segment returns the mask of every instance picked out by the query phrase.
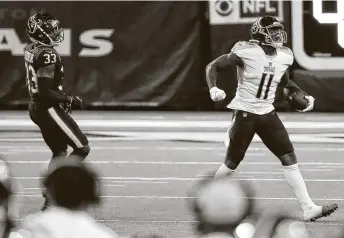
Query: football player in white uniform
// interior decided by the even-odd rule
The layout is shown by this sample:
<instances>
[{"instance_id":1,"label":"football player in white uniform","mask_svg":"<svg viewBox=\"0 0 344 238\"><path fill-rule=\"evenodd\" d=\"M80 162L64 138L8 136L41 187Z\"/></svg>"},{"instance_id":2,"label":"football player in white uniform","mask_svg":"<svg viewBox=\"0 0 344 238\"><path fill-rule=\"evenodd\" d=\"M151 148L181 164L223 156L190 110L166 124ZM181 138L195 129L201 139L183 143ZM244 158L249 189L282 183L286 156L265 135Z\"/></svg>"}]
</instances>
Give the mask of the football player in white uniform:
<instances>
[{"instance_id":1,"label":"football player in white uniform","mask_svg":"<svg viewBox=\"0 0 344 238\"><path fill-rule=\"evenodd\" d=\"M283 26L275 17L266 16L258 19L251 27L251 34L252 40L239 42L235 44L230 53L221 56L210 63L206 68L206 77L210 92L211 100L216 101L223 100L226 96L224 91L216 87L217 69L230 65L235 65L237 69L238 84L235 97L227 107L234 110L231 126L228 131L228 143L225 161L217 171L214 177L226 174L230 176L242 161L255 133L259 136L272 153L282 162L284 177L292 189L300 204L303 211L303 219L313 221L321 217L327 216L332 213L338 208L337 204L322 206L315 205L309 195L303 178L299 170L296 155L288 134L283 124L275 111L273 104L277 85L298 87L289 78L287 70L292 64L294 59L292 51L283 45L286 41L286 34ZM302 112L313 110L314 100L312 96L307 95L308 105Z\"/></svg>"}]
</instances>

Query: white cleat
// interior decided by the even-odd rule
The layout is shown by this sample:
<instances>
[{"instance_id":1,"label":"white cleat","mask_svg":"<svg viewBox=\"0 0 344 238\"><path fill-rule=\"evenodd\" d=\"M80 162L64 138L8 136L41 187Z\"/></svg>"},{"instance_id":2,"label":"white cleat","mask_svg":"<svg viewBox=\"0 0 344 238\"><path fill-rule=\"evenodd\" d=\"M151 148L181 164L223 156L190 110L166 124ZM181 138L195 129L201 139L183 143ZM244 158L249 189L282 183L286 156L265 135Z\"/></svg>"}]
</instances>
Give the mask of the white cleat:
<instances>
[{"instance_id":1,"label":"white cleat","mask_svg":"<svg viewBox=\"0 0 344 238\"><path fill-rule=\"evenodd\" d=\"M338 205L336 204L330 204L332 205L319 206L315 206L309 209L305 210L304 211L303 217L305 221L312 221L312 222L322 217L326 217L333 213L334 211L338 209Z\"/></svg>"}]
</instances>

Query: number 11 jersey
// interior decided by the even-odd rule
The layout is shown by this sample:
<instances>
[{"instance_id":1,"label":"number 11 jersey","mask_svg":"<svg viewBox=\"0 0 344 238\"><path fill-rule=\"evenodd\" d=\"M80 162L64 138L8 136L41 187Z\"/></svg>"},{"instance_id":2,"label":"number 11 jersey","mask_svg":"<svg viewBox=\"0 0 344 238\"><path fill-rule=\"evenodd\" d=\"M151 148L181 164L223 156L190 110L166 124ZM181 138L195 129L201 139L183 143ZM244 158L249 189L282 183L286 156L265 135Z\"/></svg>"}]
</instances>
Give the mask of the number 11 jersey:
<instances>
[{"instance_id":1,"label":"number 11 jersey","mask_svg":"<svg viewBox=\"0 0 344 238\"><path fill-rule=\"evenodd\" d=\"M266 55L263 49L255 42L248 42L242 41L235 44L231 51L234 54L241 58L244 64L243 68L237 66L237 72L238 84L235 97L234 98L227 107L236 110L241 110L260 115L266 114L274 110L273 104L277 87L280 82L282 77L286 71L292 64L294 59L292 51L288 47L283 47L276 49L276 55L272 56Z\"/></svg>"},{"instance_id":2,"label":"number 11 jersey","mask_svg":"<svg viewBox=\"0 0 344 238\"><path fill-rule=\"evenodd\" d=\"M26 73L27 86L30 96L32 102L37 102L43 105L48 108L54 106L51 102L41 101L39 97L39 91L37 79L37 73L40 68L46 67L54 65L53 85L50 89L62 93L62 83L64 75L63 64L61 58L55 49L52 47L40 45L36 45L35 43L31 43L25 47L24 54Z\"/></svg>"}]
</instances>

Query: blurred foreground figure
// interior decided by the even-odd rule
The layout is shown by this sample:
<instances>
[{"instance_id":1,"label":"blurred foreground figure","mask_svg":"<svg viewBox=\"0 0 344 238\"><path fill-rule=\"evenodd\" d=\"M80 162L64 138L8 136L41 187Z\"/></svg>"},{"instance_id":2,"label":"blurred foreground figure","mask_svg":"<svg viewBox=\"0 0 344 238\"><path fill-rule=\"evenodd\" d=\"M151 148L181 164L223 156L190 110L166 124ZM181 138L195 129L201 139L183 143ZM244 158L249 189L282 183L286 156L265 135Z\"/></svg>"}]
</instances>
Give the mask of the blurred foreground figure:
<instances>
[{"instance_id":1,"label":"blurred foreground figure","mask_svg":"<svg viewBox=\"0 0 344 238\"><path fill-rule=\"evenodd\" d=\"M265 214L267 215L262 215L260 219L256 225L256 232L253 238L310 238L308 231L304 223L297 220L287 215L279 215ZM240 228L240 224L237 229L238 233Z\"/></svg>"},{"instance_id":2,"label":"blurred foreground figure","mask_svg":"<svg viewBox=\"0 0 344 238\"><path fill-rule=\"evenodd\" d=\"M196 232L203 238L309 238L307 229L303 223L292 218L286 215L276 215L269 212L265 214L257 214L254 202L250 198L254 196L254 191L250 185L231 180L227 175L213 179L206 179L197 184L192 191L191 196L196 198L191 202L191 207L197 221Z\"/></svg>"},{"instance_id":3,"label":"blurred foreground figure","mask_svg":"<svg viewBox=\"0 0 344 238\"><path fill-rule=\"evenodd\" d=\"M26 72L27 86L31 100L29 107L30 118L40 129L44 140L52 152L52 156L51 161L59 159L65 159L67 155L67 149L68 145L72 147L73 151L67 158L74 157L84 160L90 151L87 138L69 114L72 107L83 108L83 101L78 96L66 96L62 87L64 75L63 61L58 53L54 48L60 44L64 39L64 31L60 26L60 22L56 18L49 14L40 12L30 17L27 23L27 34L32 42L26 46L24 55ZM47 207L48 203L47 198L42 209L43 210Z\"/></svg>"},{"instance_id":4,"label":"blurred foreground figure","mask_svg":"<svg viewBox=\"0 0 344 238\"><path fill-rule=\"evenodd\" d=\"M87 212L87 208L91 205L99 204L100 200L99 189L99 181L97 175L84 164L77 160L67 160L54 163L51 172L45 177L43 182L46 189L47 195L51 202L51 206L46 209L45 211L30 215L23 221L21 228L28 234L30 238L118 238L117 234L107 227L96 222L94 218Z\"/></svg>"},{"instance_id":5,"label":"blurred foreground figure","mask_svg":"<svg viewBox=\"0 0 344 238\"><path fill-rule=\"evenodd\" d=\"M191 193L191 197L196 197L191 204L191 208L195 216L197 222L196 231L203 238L228 238L235 237L235 231L238 225L240 224L252 214L253 206L252 200L246 198L252 196L253 191L249 187L245 187L244 185L231 180L229 177L224 176L213 179L205 179L195 186ZM248 225L244 230L246 237L252 237L255 232L255 229L253 225Z\"/></svg>"},{"instance_id":6,"label":"blurred foreground figure","mask_svg":"<svg viewBox=\"0 0 344 238\"><path fill-rule=\"evenodd\" d=\"M6 238L10 237L11 231L14 227L13 217L13 213L12 213L14 209L17 204L13 204L12 198L11 196L13 193L13 183L11 173L7 163L4 160L0 159L0 237L2 238Z\"/></svg>"}]
</instances>

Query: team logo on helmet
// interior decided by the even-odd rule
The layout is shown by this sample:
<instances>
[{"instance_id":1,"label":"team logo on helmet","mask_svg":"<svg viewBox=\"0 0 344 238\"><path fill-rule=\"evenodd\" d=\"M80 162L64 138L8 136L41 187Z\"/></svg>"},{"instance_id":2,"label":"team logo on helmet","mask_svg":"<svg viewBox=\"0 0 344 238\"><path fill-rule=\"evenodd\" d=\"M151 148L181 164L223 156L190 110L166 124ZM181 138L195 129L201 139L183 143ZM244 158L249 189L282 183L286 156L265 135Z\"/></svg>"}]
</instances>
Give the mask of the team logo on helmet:
<instances>
[{"instance_id":1,"label":"team logo on helmet","mask_svg":"<svg viewBox=\"0 0 344 238\"><path fill-rule=\"evenodd\" d=\"M257 22L255 22L252 26L251 30L251 34L254 34L258 33L258 29Z\"/></svg>"},{"instance_id":2,"label":"team logo on helmet","mask_svg":"<svg viewBox=\"0 0 344 238\"><path fill-rule=\"evenodd\" d=\"M32 17L29 18L28 25L28 33L35 33L36 29L37 31L37 26L38 26L42 25L42 21L39 19L35 19L33 15Z\"/></svg>"}]
</instances>

